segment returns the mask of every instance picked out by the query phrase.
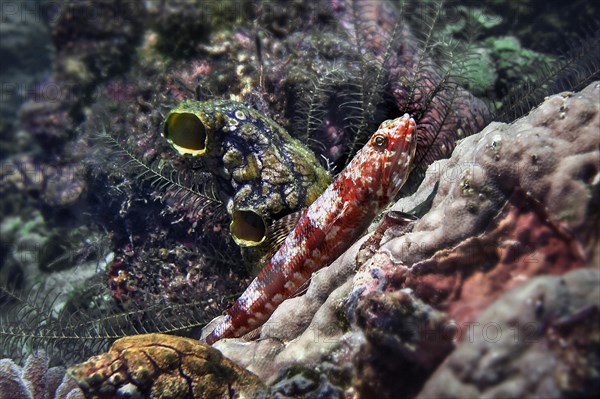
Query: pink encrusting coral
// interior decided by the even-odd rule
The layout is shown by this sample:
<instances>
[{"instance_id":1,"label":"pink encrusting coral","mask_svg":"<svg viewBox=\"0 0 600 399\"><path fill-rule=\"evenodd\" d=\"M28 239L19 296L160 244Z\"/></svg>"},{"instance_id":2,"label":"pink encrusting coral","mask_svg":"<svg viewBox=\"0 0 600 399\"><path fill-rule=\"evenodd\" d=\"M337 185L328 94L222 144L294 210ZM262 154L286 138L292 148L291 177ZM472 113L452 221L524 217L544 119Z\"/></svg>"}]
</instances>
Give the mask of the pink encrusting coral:
<instances>
[{"instance_id":1,"label":"pink encrusting coral","mask_svg":"<svg viewBox=\"0 0 600 399\"><path fill-rule=\"evenodd\" d=\"M598 282L600 277L597 269L581 268L556 277L550 275L533 278L517 288L509 291L483 311L467 333L469 338L457 343L457 347L428 380L417 398L441 397L454 398L487 396L494 397L559 397L565 395L585 396L597 387L597 377L599 318L597 299L600 294Z\"/></svg>"},{"instance_id":2,"label":"pink encrusting coral","mask_svg":"<svg viewBox=\"0 0 600 399\"><path fill-rule=\"evenodd\" d=\"M505 291L515 287L534 276L552 274L559 275L585 265L585 259L582 247L563 222L552 221L542 205L517 189L506 203L503 208L482 234L467 238L454 247L437 251L431 258L414 264L405 274L405 280L399 287L412 288L416 297L437 308L445 310L460 327L474 321L478 314Z\"/></svg>"}]
</instances>

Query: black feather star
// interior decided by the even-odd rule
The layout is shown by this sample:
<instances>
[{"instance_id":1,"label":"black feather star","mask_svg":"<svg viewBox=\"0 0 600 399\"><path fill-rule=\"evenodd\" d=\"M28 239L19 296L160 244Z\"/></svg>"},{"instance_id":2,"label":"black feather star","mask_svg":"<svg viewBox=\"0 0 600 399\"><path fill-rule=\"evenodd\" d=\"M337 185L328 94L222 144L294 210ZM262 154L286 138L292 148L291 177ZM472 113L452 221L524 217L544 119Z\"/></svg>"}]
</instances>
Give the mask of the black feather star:
<instances>
[{"instance_id":1,"label":"black feather star","mask_svg":"<svg viewBox=\"0 0 600 399\"><path fill-rule=\"evenodd\" d=\"M183 304L158 302L146 304L143 309L137 308L126 310L108 307L101 297L108 294L106 287L100 283L87 287L86 294L91 298L86 308L71 309L67 307L58 312L53 307L54 300L58 297L59 293L50 293L40 296L41 289L35 286L26 294L17 293L14 289L0 285L0 303L3 303L3 312L0 316L0 357L23 360L34 350L42 350L52 359L60 359L61 364L70 364L81 361L92 355L105 351L115 340L126 336L151 332L174 333L178 335L188 335L202 327L216 314L208 308L206 301L193 301Z\"/></svg>"},{"instance_id":2,"label":"black feather star","mask_svg":"<svg viewBox=\"0 0 600 399\"><path fill-rule=\"evenodd\" d=\"M413 173L403 192L415 190L427 167L434 161L450 155L458 139L477 132L488 123L492 115L487 105L463 88L466 64L473 56L469 51L469 44L476 34L459 41L444 32L443 25L447 17L442 2L426 5L410 5L397 7L387 1L348 0L331 2L331 8L342 32L347 38L346 55L326 68L315 73L308 86L309 93L300 103L296 120L305 120L299 124L302 135L323 145L313 148L340 168L349 161L381 120L409 113L417 120L419 141Z\"/></svg>"},{"instance_id":3,"label":"black feather star","mask_svg":"<svg viewBox=\"0 0 600 399\"><path fill-rule=\"evenodd\" d=\"M152 163L146 162L133 151L110 133L103 127L99 133L98 137L106 141L114 150L114 155L123 157L122 167L138 171L136 181L147 181L153 189L162 194L160 199L168 204L185 203L190 213L199 213L206 208L221 209L224 213L224 205L222 200L217 196L213 181L209 179L201 181L192 181L189 175L185 175L168 164L159 160Z\"/></svg>"}]
</instances>

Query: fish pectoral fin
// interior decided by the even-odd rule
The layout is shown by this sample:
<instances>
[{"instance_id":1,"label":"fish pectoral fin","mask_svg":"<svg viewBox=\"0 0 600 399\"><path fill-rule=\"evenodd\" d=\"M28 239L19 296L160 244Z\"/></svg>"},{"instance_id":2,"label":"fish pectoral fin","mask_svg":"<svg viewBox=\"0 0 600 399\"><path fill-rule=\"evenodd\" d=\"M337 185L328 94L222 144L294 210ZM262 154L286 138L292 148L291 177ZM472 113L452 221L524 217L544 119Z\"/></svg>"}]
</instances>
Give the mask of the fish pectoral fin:
<instances>
[{"instance_id":1,"label":"fish pectoral fin","mask_svg":"<svg viewBox=\"0 0 600 399\"><path fill-rule=\"evenodd\" d=\"M348 211L350 207L350 203L348 202L344 202L340 210L335 210L335 216L324 226L321 229L325 235L326 235L333 226L337 225L339 220L347 215Z\"/></svg>"},{"instance_id":2,"label":"fish pectoral fin","mask_svg":"<svg viewBox=\"0 0 600 399\"><path fill-rule=\"evenodd\" d=\"M275 221L268 227L264 244L267 249L268 247L268 254L267 259L271 257L281 246L286 238L294 228L299 220L305 213L307 209L303 209L285 216Z\"/></svg>"}]
</instances>

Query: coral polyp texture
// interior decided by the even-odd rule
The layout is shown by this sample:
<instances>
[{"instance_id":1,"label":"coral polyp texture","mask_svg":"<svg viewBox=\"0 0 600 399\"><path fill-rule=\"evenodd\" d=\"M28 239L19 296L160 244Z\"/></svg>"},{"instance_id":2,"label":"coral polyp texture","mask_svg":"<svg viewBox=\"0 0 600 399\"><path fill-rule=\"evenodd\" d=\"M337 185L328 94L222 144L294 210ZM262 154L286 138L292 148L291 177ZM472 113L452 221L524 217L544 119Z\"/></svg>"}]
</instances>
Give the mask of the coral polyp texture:
<instances>
[{"instance_id":1,"label":"coral polyp texture","mask_svg":"<svg viewBox=\"0 0 600 399\"><path fill-rule=\"evenodd\" d=\"M536 396L540 397L585 396L599 388L595 372L600 342L598 338L598 314L597 299L600 294L598 283L600 276L597 269L582 268L559 276L548 276L536 277L519 287L508 292L481 313L469 332L470 338L460 341L456 348L429 379L417 397L426 398L441 396L451 398L470 397L487 395L495 397L519 397ZM466 378L463 370L480 370Z\"/></svg>"},{"instance_id":2,"label":"coral polyp texture","mask_svg":"<svg viewBox=\"0 0 600 399\"><path fill-rule=\"evenodd\" d=\"M0 88L10 102L0 109L0 138L0 358L0 395L14 397L81 397L82 393L61 370L95 355L94 359L72 369L87 395L158 397L238 396L352 398L511 396L583 397L598 390L598 284L600 206L599 83L598 29L562 54L556 37L576 37L581 24L599 14L596 3L563 2L556 7L530 2L511 4L350 0L209 2L194 0L134 2L86 1L6 5L0 30L3 65ZM265 324L241 337L224 339L209 347L200 343L226 309L230 307L270 259L294 215L311 205L365 144L381 123L406 114L416 122L417 146L413 169L404 187L365 235L342 243L347 250L330 265L305 276L310 280L276 308ZM54 44L40 60L29 61L45 44L13 57L25 41ZM4 85L31 69L31 86ZM540 23L523 23L540 12ZM19 21L27 13L37 21Z\"/></svg>"},{"instance_id":3,"label":"coral polyp texture","mask_svg":"<svg viewBox=\"0 0 600 399\"><path fill-rule=\"evenodd\" d=\"M164 399L169 398L190 399L235 398L266 398L266 390L257 377L224 357L216 350L193 339L161 334L148 334L123 338L115 342L107 353L96 356L81 364L69 369L69 373L77 382L87 397L108 398L123 397Z\"/></svg>"}]
</instances>

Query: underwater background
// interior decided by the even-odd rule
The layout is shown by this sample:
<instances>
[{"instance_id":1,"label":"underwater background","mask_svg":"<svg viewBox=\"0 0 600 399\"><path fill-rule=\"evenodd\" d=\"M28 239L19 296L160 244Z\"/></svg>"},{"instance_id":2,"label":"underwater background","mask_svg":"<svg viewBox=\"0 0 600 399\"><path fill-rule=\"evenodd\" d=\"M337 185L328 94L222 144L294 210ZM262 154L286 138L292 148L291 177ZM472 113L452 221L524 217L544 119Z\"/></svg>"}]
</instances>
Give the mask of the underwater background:
<instances>
[{"instance_id":1,"label":"underwater background","mask_svg":"<svg viewBox=\"0 0 600 399\"><path fill-rule=\"evenodd\" d=\"M600 391L600 66L599 5L591 1L317 1L1 1L0 14L0 398L166 397L187 398L238 397L292 398L589 397ZM342 257L316 274L297 295L283 302L266 324L244 337L220 341L211 347L199 342L204 326L231 306L273 252L273 228L314 202L383 121L406 113L417 121L418 146L411 176L394 203ZM200 133L193 140L182 134L188 128Z\"/></svg>"}]
</instances>

